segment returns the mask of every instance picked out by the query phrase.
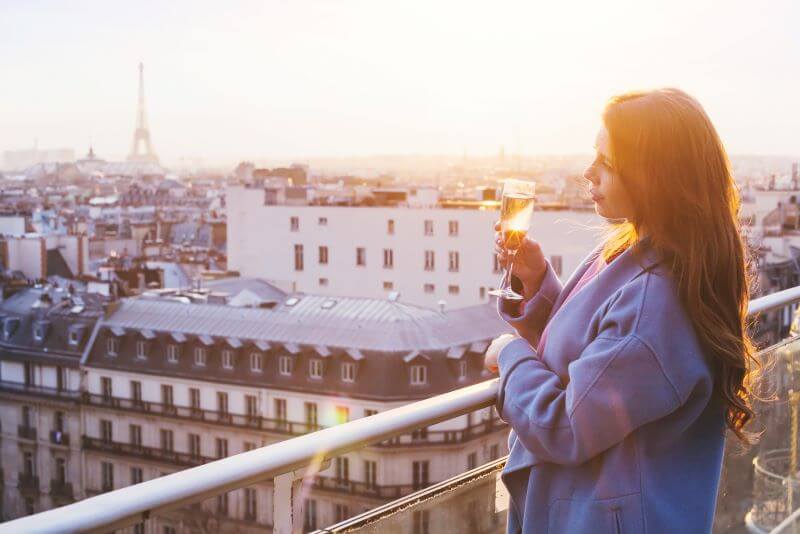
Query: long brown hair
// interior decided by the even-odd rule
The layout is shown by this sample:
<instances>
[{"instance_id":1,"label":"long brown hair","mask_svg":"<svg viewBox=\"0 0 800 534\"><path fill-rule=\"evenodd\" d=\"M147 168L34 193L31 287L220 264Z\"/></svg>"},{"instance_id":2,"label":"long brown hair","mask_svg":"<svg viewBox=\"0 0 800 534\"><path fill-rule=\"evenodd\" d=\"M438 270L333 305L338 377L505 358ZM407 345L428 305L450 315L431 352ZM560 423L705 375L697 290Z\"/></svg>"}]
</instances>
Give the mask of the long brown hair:
<instances>
[{"instance_id":1,"label":"long brown hair","mask_svg":"<svg viewBox=\"0 0 800 534\"><path fill-rule=\"evenodd\" d=\"M638 242L642 230L665 261L677 283L680 297L703 347L713 357L716 393L726 405L726 425L745 443L753 437L743 428L755 416L751 404L753 380L758 367L754 345L748 334L747 312L750 295L749 259L740 233L738 220L740 200L728 157L719 136L701 105L684 91L669 88L650 91L630 92L612 97L604 109L603 122L609 134L611 163L634 202L634 217L614 224L604 243L603 256L608 258Z\"/></svg>"}]
</instances>

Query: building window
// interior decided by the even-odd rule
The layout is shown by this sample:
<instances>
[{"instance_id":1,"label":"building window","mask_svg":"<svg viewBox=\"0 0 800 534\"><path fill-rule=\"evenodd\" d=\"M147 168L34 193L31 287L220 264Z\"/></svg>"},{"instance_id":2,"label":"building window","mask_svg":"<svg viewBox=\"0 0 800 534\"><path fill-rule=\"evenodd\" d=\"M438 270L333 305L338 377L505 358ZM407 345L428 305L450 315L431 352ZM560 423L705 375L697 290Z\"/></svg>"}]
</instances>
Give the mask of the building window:
<instances>
[{"instance_id":1,"label":"building window","mask_svg":"<svg viewBox=\"0 0 800 534\"><path fill-rule=\"evenodd\" d=\"M292 374L292 361L291 357L287 356L279 356L279 373L282 375L288 376Z\"/></svg>"},{"instance_id":2,"label":"building window","mask_svg":"<svg viewBox=\"0 0 800 534\"><path fill-rule=\"evenodd\" d=\"M433 271L435 268L435 254L433 250L426 250L424 253L424 269L427 271Z\"/></svg>"},{"instance_id":3,"label":"building window","mask_svg":"<svg viewBox=\"0 0 800 534\"><path fill-rule=\"evenodd\" d=\"M489 453L489 461L494 460L498 458L499 456L499 448L497 444L493 444L490 446Z\"/></svg>"},{"instance_id":4,"label":"building window","mask_svg":"<svg viewBox=\"0 0 800 534\"><path fill-rule=\"evenodd\" d=\"M326 246L319 246L319 264L323 265L327 265L328 263L328 247Z\"/></svg>"},{"instance_id":5,"label":"building window","mask_svg":"<svg viewBox=\"0 0 800 534\"><path fill-rule=\"evenodd\" d=\"M411 385L423 385L427 384L427 366L423 365L414 365L410 367L411 379Z\"/></svg>"},{"instance_id":6,"label":"building window","mask_svg":"<svg viewBox=\"0 0 800 534\"><path fill-rule=\"evenodd\" d=\"M466 360L463 360L459 361L459 379L462 380L466 378L467 374L467 362Z\"/></svg>"},{"instance_id":7,"label":"building window","mask_svg":"<svg viewBox=\"0 0 800 534\"><path fill-rule=\"evenodd\" d=\"M388 221L387 219L387 234L390 235L394 235L395 231L395 222L393 219L389 219Z\"/></svg>"},{"instance_id":8,"label":"building window","mask_svg":"<svg viewBox=\"0 0 800 534\"><path fill-rule=\"evenodd\" d=\"M113 464L109 462L101 462L101 477L102 491L106 492L114 489L114 475Z\"/></svg>"},{"instance_id":9,"label":"building window","mask_svg":"<svg viewBox=\"0 0 800 534\"><path fill-rule=\"evenodd\" d=\"M557 276L561 276L562 270L563 259L561 255L552 255L550 258L550 262L554 272Z\"/></svg>"},{"instance_id":10,"label":"building window","mask_svg":"<svg viewBox=\"0 0 800 534\"><path fill-rule=\"evenodd\" d=\"M245 508L245 520L255 521L257 512L256 506L257 500L256 490L253 488L245 488L244 492Z\"/></svg>"},{"instance_id":11,"label":"building window","mask_svg":"<svg viewBox=\"0 0 800 534\"><path fill-rule=\"evenodd\" d=\"M201 453L200 444L200 434L190 433L188 435L188 447L189 453L191 457L196 458L200 457Z\"/></svg>"},{"instance_id":12,"label":"building window","mask_svg":"<svg viewBox=\"0 0 800 534\"><path fill-rule=\"evenodd\" d=\"M79 337L78 335L78 331L73 329L69 331L68 337L68 341L71 346L74 346L78 344Z\"/></svg>"},{"instance_id":13,"label":"building window","mask_svg":"<svg viewBox=\"0 0 800 534\"><path fill-rule=\"evenodd\" d=\"M250 451L256 449L257 447L256 443L247 441L243 441L243 448L244 452Z\"/></svg>"},{"instance_id":14,"label":"building window","mask_svg":"<svg viewBox=\"0 0 800 534\"><path fill-rule=\"evenodd\" d=\"M229 369L227 370L233 369L233 351L227 349L222 351L221 355L222 357L222 365L223 369Z\"/></svg>"},{"instance_id":15,"label":"building window","mask_svg":"<svg viewBox=\"0 0 800 534\"><path fill-rule=\"evenodd\" d=\"M290 218L290 230L293 231L299 231L299 217L293 216L291 217Z\"/></svg>"},{"instance_id":16,"label":"building window","mask_svg":"<svg viewBox=\"0 0 800 534\"><path fill-rule=\"evenodd\" d=\"M412 534L430 534L430 517L429 510L417 510L413 512L412 525Z\"/></svg>"},{"instance_id":17,"label":"building window","mask_svg":"<svg viewBox=\"0 0 800 534\"><path fill-rule=\"evenodd\" d=\"M161 386L161 390L162 404L166 407L170 407L174 406L174 396L173 389L172 385L162 384Z\"/></svg>"},{"instance_id":18,"label":"building window","mask_svg":"<svg viewBox=\"0 0 800 534\"><path fill-rule=\"evenodd\" d=\"M179 356L179 347L175 344L167 344L167 358L168 362L173 363L177 363Z\"/></svg>"},{"instance_id":19,"label":"building window","mask_svg":"<svg viewBox=\"0 0 800 534\"><path fill-rule=\"evenodd\" d=\"M448 232L450 236L458 236L459 230L459 226L458 221L454 220L450 220L448 223Z\"/></svg>"},{"instance_id":20,"label":"building window","mask_svg":"<svg viewBox=\"0 0 800 534\"><path fill-rule=\"evenodd\" d=\"M394 285L393 282L389 281L384 281L383 284L383 289L386 290L392 290L394 289Z\"/></svg>"},{"instance_id":21,"label":"building window","mask_svg":"<svg viewBox=\"0 0 800 534\"><path fill-rule=\"evenodd\" d=\"M359 266L365 266L366 264L366 252L365 248L361 247L357 247L359 248L356 248L356 265Z\"/></svg>"},{"instance_id":22,"label":"building window","mask_svg":"<svg viewBox=\"0 0 800 534\"><path fill-rule=\"evenodd\" d=\"M318 282L321 287L327 287L328 285L328 279L323 277L324 278L319 278Z\"/></svg>"},{"instance_id":23,"label":"building window","mask_svg":"<svg viewBox=\"0 0 800 534\"><path fill-rule=\"evenodd\" d=\"M383 268L389 269L393 268L393 249L383 249Z\"/></svg>"},{"instance_id":24,"label":"building window","mask_svg":"<svg viewBox=\"0 0 800 534\"><path fill-rule=\"evenodd\" d=\"M130 381L130 396L131 400L138 404L142 402L142 386L140 381Z\"/></svg>"},{"instance_id":25,"label":"building window","mask_svg":"<svg viewBox=\"0 0 800 534\"><path fill-rule=\"evenodd\" d=\"M350 411L348 407L342 406L336 406L335 409L336 424L340 424L347 423L350 419Z\"/></svg>"},{"instance_id":26,"label":"building window","mask_svg":"<svg viewBox=\"0 0 800 534\"><path fill-rule=\"evenodd\" d=\"M310 378L315 379L321 379L323 372L323 362L319 359L315 358L309 360L309 372Z\"/></svg>"},{"instance_id":27,"label":"building window","mask_svg":"<svg viewBox=\"0 0 800 534\"><path fill-rule=\"evenodd\" d=\"M305 418L305 422L309 430L316 428L318 425L318 408L316 403L312 402L304 402Z\"/></svg>"},{"instance_id":28,"label":"building window","mask_svg":"<svg viewBox=\"0 0 800 534\"><path fill-rule=\"evenodd\" d=\"M164 429L160 429L160 442L161 450L165 452L173 452L174 448L174 435L172 430Z\"/></svg>"},{"instance_id":29,"label":"building window","mask_svg":"<svg viewBox=\"0 0 800 534\"><path fill-rule=\"evenodd\" d=\"M250 357L251 371L259 373L263 371L263 355L259 352L251 352Z\"/></svg>"},{"instance_id":30,"label":"building window","mask_svg":"<svg viewBox=\"0 0 800 534\"><path fill-rule=\"evenodd\" d=\"M140 425L130 424L129 427L129 442L131 446L138 447L142 447L142 429Z\"/></svg>"},{"instance_id":31,"label":"building window","mask_svg":"<svg viewBox=\"0 0 800 534\"><path fill-rule=\"evenodd\" d=\"M65 419L64 412L60 411L56 411L54 415L54 429L56 432L65 433Z\"/></svg>"},{"instance_id":32,"label":"building window","mask_svg":"<svg viewBox=\"0 0 800 534\"><path fill-rule=\"evenodd\" d=\"M428 236L432 236L434 232L433 227L433 221L431 220L425 220L424 223L424 235Z\"/></svg>"},{"instance_id":33,"label":"building window","mask_svg":"<svg viewBox=\"0 0 800 534\"><path fill-rule=\"evenodd\" d=\"M280 398L274 398L275 419L280 422L287 422L287 408L286 399Z\"/></svg>"},{"instance_id":34,"label":"building window","mask_svg":"<svg viewBox=\"0 0 800 534\"><path fill-rule=\"evenodd\" d=\"M21 409L22 426L26 428L32 428L31 413L31 407L23 405Z\"/></svg>"},{"instance_id":35,"label":"building window","mask_svg":"<svg viewBox=\"0 0 800 534\"><path fill-rule=\"evenodd\" d=\"M364 409L364 417L368 417L374 415L378 414L378 410L374 409Z\"/></svg>"},{"instance_id":36,"label":"building window","mask_svg":"<svg viewBox=\"0 0 800 534\"><path fill-rule=\"evenodd\" d=\"M24 362L24 382L26 386L31 386L35 385L35 369L33 364L29 362Z\"/></svg>"},{"instance_id":37,"label":"building window","mask_svg":"<svg viewBox=\"0 0 800 534\"><path fill-rule=\"evenodd\" d=\"M228 394L225 392L217 392L217 410L219 414L228 414L229 410L228 399Z\"/></svg>"},{"instance_id":38,"label":"building window","mask_svg":"<svg viewBox=\"0 0 800 534\"><path fill-rule=\"evenodd\" d=\"M319 217L318 220L318 224L321 226L327 226L328 222L327 218L325 217Z\"/></svg>"},{"instance_id":39,"label":"building window","mask_svg":"<svg viewBox=\"0 0 800 534\"><path fill-rule=\"evenodd\" d=\"M344 382L354 382L355 378L355 364L352 362L341 362L341 380Z\"/></svg>"},{"instance_id":40,"label":"building window","mask_svg":"<svg viewBox=\"0 0 800 534\"><path fill-rule=\"evenodd\" d=\"M340 457L335 457L335 464L336 482L341 485L349 482L349 459L346 457Z\"/></svg>"},{"instance_id":41,"label":"building window","mask_svg":"<svg viewBox=\"0 0 800 534\"><path fill-rule=\"evenodd\" d=\"M305 503L304 520L304 531L310 531L317 530L317 505L316 500L312 499L308 499Z\"/></svg>"},{"instance_id":42,"label":"building window","mask_svg":"<svg viewBox=\"0 0 800 534\"><path fill-rule=\"evenodd\" d=\"M190 405L191 409L196 411L201 409L201 405L200 390L197 388L189 388Z\"/></svg>"},{"instance_id":43,"label":"building window","mask_svg":"<svg viewBox=\"0 0 800 534\"><path fill-rule=\"evenodd\" d=\"M348 505L344 504L337 503L335 506L335 522L337 523L345 520L349 518L350 514Z\"/></svg>"},{"instance_id":44,"label":"building window","mask_svg":"<svg viewBox=\"0 0 800 534\"><path fill-rule=\"evenodd\" d=\"M27 497L24 499L25 511L26 515L33 515L35 512L35 507L34 500L31 498Z\"/></svg>"},{"instance_id":45,"label":"building window","mask_svg":"<svg viewBox=\"0 0 800 534\"><path fill-rule=\"evenodd\" d=\"M224 458L228 456L228 440L224 438L216 438L216 452L217 458Z\"/></svg>"},{"instance_id":46,"label":"building window","mask_svg":"<svg viewBox=\"0 0 800 534\"><path fill-rule=\"evenodd\" d=\"M167 525L164 525L163 528L163 534L176 534L176 530L175 527Z\"/></svg>"},{"instance_id":47,"label":"building window","mask_svg":"<svg viewBox=\"0 0 800 534\"><path fill-rule=\"evenodd\" d=\"M481 300L485 299L486 295L486 288L483 286L482 285L479 289L479 299Z\"/></svg>"},{"instance_id":48,"label":"building window","mask_svg":"<svg viewBox=\"0 0 800 534\"><path fill-rule=\"evenodd\" d=\"M294 253L295 271L302 271L304 267L303 262L303 244L294 244Z\"/></svg>"},{"instance_id":49,"label":"building window","mask_svg":"<svg viewBox=\"0 0 800 534\"><path fill-rule=\"evenodd\" d=\"M497 274L501 272L501 267L497 254L493 255L493 267L492 269L493 273Z\"/></svg>"},{"instance_id":50,"label":"building window","mask_svg":"<svg viewBox=\"0 0 800 534\"><path fill-rule=\"evenodd\" d=\"M145 534L145 527L144 522L134 524L132 534Z\"/></svg>"},{"instance_id":51,"label":"building window","mask_svg":"<svg viewBox=\"0 0 800 534\"><path fill-rule=\"evenodd\" d=\"M56 480L61 483L66 483L67 474L66 461L64 458L56 458L56 468L55 470Z\"/></svg>"},{"instance_id":52,"label":"building window","mask_svg":"<svg viewBox=\"0 0 800 534\"><path fill-rule=\"evenodd\" d=\"M107 340L107 356L114 357L118 355L119 349L119 340L114 337L108 337Z\"/></svg>"},{"instance_id":53,"label":"building window","mask_svg":"<svg viewBox=\"0 0 800 534\"><path fill-rule=\"evenodd\" d=\"M207 356L207 349L203 347L195 347L194 352L194 359L195 365L199 366L204 367L206 366Z\"/></svg>"},{"instance_id":54,"label":"building window","mask_svg":"<svg viewBox=\"0 0 800 534\"><path fill-rule=\"evenodd\" d=\"M460 291L460 289L458 285L450 285L449 284L448 289L449 294L454 295L458 295Z\"/></svg>"},{"instance_id":55,"label":"building window","mask_svg":"<svg viewBox=\"0 0 800 534\"><path fill-rule=\"evenodd\" d=\"M217 496L216 501L217 513L222 516L227 516L229 508L228 503L229 503L228 496L228 492Z\"/></svg>"},{"instance_id":56,"label":"building window","mask_svg":"<svg viewBox=\"0 0 800 534\"><path fill-rule=\"evenodd\" d=\"M477 466L477 454L476 452L472 452L467 455L467 470L471 470L476 468Z\"/></svg>"},{"instance_id":57,"label":"building window","mask_svg":"<svg viewBox=\"0 0 800 534\"><path fill-rule=\"evenodd\" d=\"M136 341L136 357L139 359L147 359L147 342L142 340Z\"/></svg>"},{"instance_id":58,"label":"building window","mask_svg":"<svg viewBox=\"0 0 800 534\"><path fill-rule=\"evenodd\" d=\"M143 470L139 467L131 467L130 472L131 484L138 484L143 482Z\"/></svg>"},{"instance_id":59,"label":"building window","mask_svg":"<svg viewBox=\"0 0 800 534\"><path fill-rule=\"evenodd\" d=\"M44 330L42 325L38 324L35 324L33 328L33 334L34 340L38 341L42 341L44 337Z\"/></svg>"},{"instance_id":60,"label":"building window","mask_svg":"<svg viewBox=\"0 0 800 534\"><path fill-rule=\"evenodd\" d=\"M364 463L364 482L368 488L375 488L377 485L377 462L373 461L365 460Z\"/></svg>"},{"instance_id":61,"label":"building window","mask_svg":"<svg viewBox=\"0 0 800 534\"><path fill-rule=\"evenodd\" d=\"M23 471L26 476L32 477L36 474L35 465L32 452L26 451L23 455Z\"/></svg>"},{"instance_id":62,"label":"building window","mask_svg":"<svg viewBox=\"0 0 800 534\"><path fill-rule=\"evenodd\" d=\"M113 398L112 379L109 377L101 377L101 391L104 402L108 402Z\"/></svg>"},{"instance_id":63,"label":"building window","mask_svg":"<svg viewBox=\"0 0 800 534\"><path fill-rule=\"evenodd\" d=\"M429 461L414 461L412 464L412 483L415 491L428 486L429 482Z\"/></svg>"},{"instance_id":64,"label":"building window","mask_svg":"<svg viewBox=\"0 0 800 534\"><path fill-rule=\"evenodd\" d=\"M68 384L68 380L67 369L58 365L56 368L56 376L57 382L56 386L58 391L62 391L67 388Z\"/></svg>"},{"instance_id":65,"label":"building window","mask_svg":"<svg viewBox=\"0 0 800 534\"><path fill-rule=\"evenodd\" d=\"M424 284L424 292L428 294L430 294L434 293L435 289L435 288L434 284L429 283L425 283L427 284Z\"/></svg>"},{"instance_id":66,"label":"building window","mask_svg":"<svg viewBox=\"0 0 800 534\"><path fill-rule=\"evenodd\" d=\"M254 395L245 395L245 401L246 415L250 418L254 418L258 416L258 398Z\"/></svg>"},{"instance_id":67,"label":"building window","mask_svg":"<svg viewBox=\"0 0 800 534\"><path fill-rule=\"evenodd\" d=\"M456 251L449 251L449 272L459 272L459 253Z\"/></svg>"}]
</instances>

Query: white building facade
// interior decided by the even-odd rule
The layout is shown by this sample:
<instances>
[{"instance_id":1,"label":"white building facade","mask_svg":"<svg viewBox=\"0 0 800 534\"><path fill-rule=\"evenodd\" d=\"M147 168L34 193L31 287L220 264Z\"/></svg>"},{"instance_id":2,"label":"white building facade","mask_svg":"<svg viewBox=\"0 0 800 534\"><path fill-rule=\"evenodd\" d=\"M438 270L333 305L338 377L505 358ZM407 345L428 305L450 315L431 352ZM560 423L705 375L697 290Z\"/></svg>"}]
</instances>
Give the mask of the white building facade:
<instances>
[{"instance_id":1,"label":"white building facade","mask_svg":"<svg viewBox=\"0 0 800 534\"><path fill-rule=\"evenodd\" d=\"M498 285L501 277L494 253L494 223L499 217L498 210L391 207L284 205L266 203L263 189L234 186L226 190L228 268L246 277L262 277L285 291L373 298L384 298L397 291L401 302L432 308L444 301L446 308L451 309L489 302L488 291ZM531 234L538 241L562 278L567 277L595 245L602 220L593 213L544 211L534 213Z\"/></svg>"}]
</instances>

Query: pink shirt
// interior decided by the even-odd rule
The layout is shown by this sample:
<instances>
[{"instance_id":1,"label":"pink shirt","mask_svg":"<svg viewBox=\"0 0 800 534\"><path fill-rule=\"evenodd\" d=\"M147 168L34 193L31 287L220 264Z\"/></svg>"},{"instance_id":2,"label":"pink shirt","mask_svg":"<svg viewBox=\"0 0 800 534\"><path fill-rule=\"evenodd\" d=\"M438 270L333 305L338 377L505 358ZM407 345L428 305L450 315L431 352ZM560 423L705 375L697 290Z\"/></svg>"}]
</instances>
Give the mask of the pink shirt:
<instances>
[{"instance_id":1,"label":"pink shirt","mask_svg":"<svg viewBox=\"0 0 800 534\"><path fill-rule=\"evenodd\" d=\"M562 307L570 300L587 284L604 269L607 264L603 259L602 254L599 254L594 262L587 269L581 278L566 297L561 305ZM541 355L544 348L549 325L549 322L541 334L537 347L537 354Z\"/></svg>"}]
</instances>

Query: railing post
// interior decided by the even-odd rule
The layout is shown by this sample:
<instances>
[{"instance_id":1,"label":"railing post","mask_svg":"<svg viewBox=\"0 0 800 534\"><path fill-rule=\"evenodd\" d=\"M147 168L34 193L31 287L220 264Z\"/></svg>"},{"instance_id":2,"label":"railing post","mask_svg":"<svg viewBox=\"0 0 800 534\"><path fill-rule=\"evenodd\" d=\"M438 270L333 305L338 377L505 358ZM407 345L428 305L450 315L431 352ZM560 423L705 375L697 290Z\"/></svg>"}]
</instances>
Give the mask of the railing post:
<instances>
[{"instance_id":1,"label":"railing post","mask_svg":"<svg viewBox=\"0 0 800 534\"><path fill-rule=\"evenodd\" d=\"M315 476L320 471L328 469L331 463L331 459L324 459L316 470L310 468L302 468L273 477L273 530L274 534L303 534L304 520L304 503L306 495L301 494L304 477Z\"/></svg>"}]
</instances>

